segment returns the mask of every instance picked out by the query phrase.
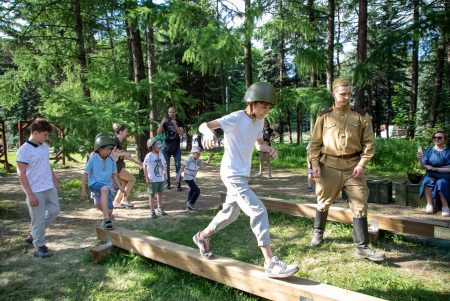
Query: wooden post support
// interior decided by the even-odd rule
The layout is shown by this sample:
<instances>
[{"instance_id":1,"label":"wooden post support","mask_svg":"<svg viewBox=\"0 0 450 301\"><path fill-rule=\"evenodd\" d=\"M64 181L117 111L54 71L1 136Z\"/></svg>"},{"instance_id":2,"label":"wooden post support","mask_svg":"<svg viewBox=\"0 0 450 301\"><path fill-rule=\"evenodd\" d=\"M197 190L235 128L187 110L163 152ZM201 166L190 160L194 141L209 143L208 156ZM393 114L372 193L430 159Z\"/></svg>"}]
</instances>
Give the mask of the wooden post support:
<instances>
[{"instance_id":1,"label":"wooden post support","mask_svg":"<svg viewBox=\"0 0 450 301\"><path fill-rule=\"evenodd\" d=\"M377 220L379 223L379 229L400 233L410 234L427 237L446 239L450 239L450 220L425 220L401 216L387 215L383 214L369 213L368 220ZM293 201L264 197L259 197L269 211L280 212L290 215L314 218L316 210L316 204L303 204ZM334 207L330 207L328 215L328 219L334 221L348 223L353 223L353 212L349 209ZM226 194L221 192L221 200L224 201Z\"/></svg>"},{"instance_id":2,"label":"wooden post support","mask_svg":"<svg viewBox=\"0 0 450 301\"><path fill-rule=\"evenodd\" d=\"M113 246L112 244L107 242L98 246L93 247L90 251L91 257L92 258L94 262L99 263L103 262L106 258L112 251L114 247Z\"/></svg>"},{"instance_id":3,"label":"wooden post support","mask_svg":"<svg viewBox=\"0 0 450 301\"><path fill-rule=\"evenodd\" d=\"M316 282L293 276L282 280L268 278L261 267L241 262L233 259L217 256L213 259L209 260L201 257L198 250L122 228L109 231L97 227L97 235L100 240L105 241L111 238L114 246L131 251L151 259L224 284L270 300L296 301L300 300L305 301L322 300L369 301L382 300L378 298Z\"/></svg>"}]
</instances>

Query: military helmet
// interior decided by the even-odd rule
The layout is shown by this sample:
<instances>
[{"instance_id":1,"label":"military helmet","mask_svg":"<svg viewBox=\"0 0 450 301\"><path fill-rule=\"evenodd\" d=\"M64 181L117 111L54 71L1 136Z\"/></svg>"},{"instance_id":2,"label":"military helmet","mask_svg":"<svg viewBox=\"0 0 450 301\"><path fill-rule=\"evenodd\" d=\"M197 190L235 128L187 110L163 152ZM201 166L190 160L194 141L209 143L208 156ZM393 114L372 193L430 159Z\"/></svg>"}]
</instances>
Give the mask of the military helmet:
<instances>
[{"instance_id":1,"label":"military helmet","mask_svg":"<svg viewBox=\"0 0 450 301\"><path fill-rule=\"evenodd\" d=\"M273 105L276 105L277 100L276 93L275 89L272 84L265 82L256 82L251 85L247 90L242 101L247 103L258 102L264 102L269 103Z\"/></svg>"},{"instance_id":2,"label":"military helmet","mask_svg":"<svg viewBox=\"0 0 450 301\"><path fill-rule=\"evenodd\" d=\"M149 148L153 146L156 147L161 147L162 145L162 144L161 140L156 137L154 137L147 140L147 148Z\"/></svg>"},{"instance_id":3,"label":"military helmet","mask_svg":"<svg viewBox=\"0 0 450 301\"><path fill-rule=\"evenodd\" d=\"M94 151L96 151L100 148L108 146L112 147L111 148L111 150L114 146L114 142L111 137L110 138L108 134L104 135L98 134L95 139L94 146Z\"/></svg>"},{"instance_id":4,"label":"military helmet","mask_svg":"<svg viewBox=\"0 0 450 301\"><path fill-rule=\"evenodd\" d=\"M100 137L103 136L109 136L107 137L111 136L107 133L99 133L95 136L95 140Z\"/></svg>"}]
</instances>

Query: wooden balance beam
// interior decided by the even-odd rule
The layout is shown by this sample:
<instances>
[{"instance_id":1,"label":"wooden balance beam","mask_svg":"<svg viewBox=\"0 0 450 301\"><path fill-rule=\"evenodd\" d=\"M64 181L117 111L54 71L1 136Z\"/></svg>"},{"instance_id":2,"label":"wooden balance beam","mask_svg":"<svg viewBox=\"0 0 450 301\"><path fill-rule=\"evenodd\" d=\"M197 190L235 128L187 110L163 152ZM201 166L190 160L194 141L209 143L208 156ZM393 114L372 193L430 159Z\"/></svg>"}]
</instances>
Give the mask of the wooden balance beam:
<instances>
[{"instance_id":1,"label":"wooden balance beam","mask_svg":"<svg viewBox=\"0 0 450 301\"><path fill-rule=\"evenodd\" d=\"M440 221L434 220L425 220L395 215L387 215L383 214L369 213L368 218L369 221L373 219L378 220L379 224L379 229L396 232L397 233L411 234L425 237L438 238L450 240L450 220L444 220ZM267 197L259 197L269 211L280 212L290 215L315 218L316 204L301 204L297 202ZM349 209L334 207L330 207L328 217L329 220L351 224L353 221L353 212ZM221 193L221 200L225 201L226 193Z\"/></svg>"},{"instance_id":2,"label":"wooden balance beam","mask_svg":"<svg viewBox=\"0 0 450 301\"><path fill-rule=\"evenodd\" d=\"M102 241L111 241L114 246L139 254L145 257L183 270L249 293L271 300L296 301L332 300L359 301L368 301L383 300L378 298L316 282L294 276L281 280L268 278L265 274L263 268L236 260L219 256L209 260L201 257L198 250L126 229L120 228L110 231L97 227L97 236Z\"/></svg>"}]
</instances>

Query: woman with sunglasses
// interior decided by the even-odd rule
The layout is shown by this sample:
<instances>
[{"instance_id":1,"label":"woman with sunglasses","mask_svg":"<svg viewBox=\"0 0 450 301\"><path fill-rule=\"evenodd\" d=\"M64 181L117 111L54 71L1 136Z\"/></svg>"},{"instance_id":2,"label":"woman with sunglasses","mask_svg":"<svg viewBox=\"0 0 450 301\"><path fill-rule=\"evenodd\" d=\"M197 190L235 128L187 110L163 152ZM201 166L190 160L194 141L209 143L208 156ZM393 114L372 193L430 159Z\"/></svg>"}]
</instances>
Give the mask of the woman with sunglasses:
<instances>
[{"instance_id":1,"label":"woman with sunglasses","mask_svg":"<svg viewBox=\"0 0 450 301\"><path fill-rule=\"evenodd\" d=\"M438 129L432 135L434 146L427 149L424 154L419 151L417 155L419 162L420 169L425 169L426 173L423 178L420 190L420 198L424 195L427 202L426 209L425 208L426 213L434 213L436 205L437 198L439 195L442 203L442 216L450 217L450 212L448 202L450 199L450 149L446 147L446 135L444 130Z\"/></svg>"}]
</instances>

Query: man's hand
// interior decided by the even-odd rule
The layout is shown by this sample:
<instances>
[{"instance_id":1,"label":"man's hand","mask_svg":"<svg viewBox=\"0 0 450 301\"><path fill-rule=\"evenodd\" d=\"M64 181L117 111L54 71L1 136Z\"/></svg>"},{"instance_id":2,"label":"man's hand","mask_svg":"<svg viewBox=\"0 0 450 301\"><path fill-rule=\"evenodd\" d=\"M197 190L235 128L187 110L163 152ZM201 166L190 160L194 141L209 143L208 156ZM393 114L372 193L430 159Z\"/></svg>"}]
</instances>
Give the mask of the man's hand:
<instances>
[{"instance_id":1,"label":"man's hand","mask_svg":"<svg viewBox=\"0 0 450 301\"><path fill-rule=\"evenodd\" d=\"M146 177L146 183L148 184L152 184L152 180L148 177Z\"/></svg>"},{"instance_id":2,"label":"man's hand","mask_svg":"<svg viewBox=\"0 0 450 301\"><path fill-rule=\"evenodd\" d=\"M176 127L177 125L176 119L172 119L171 121L174 126Z\"/></svg>"},{"instance_id":3,"label":"man's hand","mask_svg":"<svg viewBox=\"0 0 450 301\"><path fill-rule=\"evenodd\" d=\"M320 178L321 176L321 172L319 164L317 167L314 167L313 165L312 170L312 176L315 178Z\"/></svg>"},{"instance_id":4,"label":"man's hand","mask_svg":"<svg viewBox=\"0 0 450 301\"><path fill-rule=\"evenodd\" d=\"M35 193L31 193L28 195L29 201L31 206L35 207L39 205L39 201L38 200L34 194Z\"/></svg>"},{"instance_id":5,"label":"man's hand","mask_svg":"<svg viewBox=\"0 0 450 301\"><path fill-rule=\"evenodd\" d=\"M165 116L161 122L161 126L168 121L168 118L166 117Z\"/></svg>"},{"instance_id":6,"label":"man's hand","mask_svg":"<svg viewBox=\"0 0 450 301\"><path fill-rule=\"evenodd\" d=\"M354 169L352 175L354 177L360 177L364 176L365 172L364 167L360 165L357 165Z\"/></svg>"},{"instance_id":7,"label":"man's hand","mask_svg":"<svg viewBox=\"0 0 450 301\"><path fill-rule=\"evenodd\" d=\"M62 191L59 185L57 184L56 183L55 188L56 188L58 193L61 194Z\"/></svg>"}]
</instances>

